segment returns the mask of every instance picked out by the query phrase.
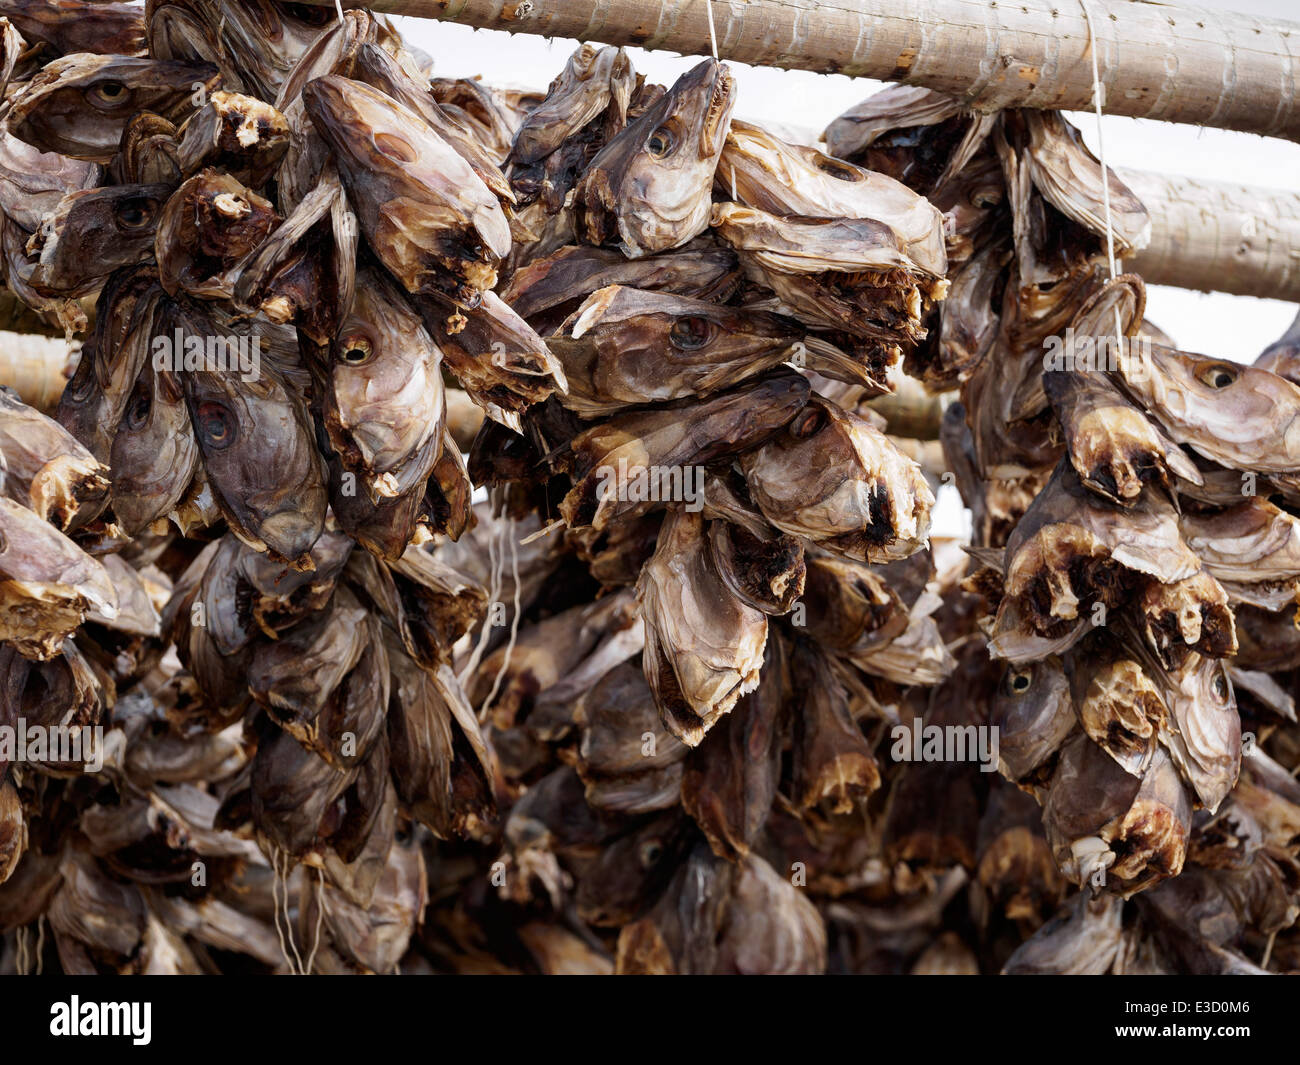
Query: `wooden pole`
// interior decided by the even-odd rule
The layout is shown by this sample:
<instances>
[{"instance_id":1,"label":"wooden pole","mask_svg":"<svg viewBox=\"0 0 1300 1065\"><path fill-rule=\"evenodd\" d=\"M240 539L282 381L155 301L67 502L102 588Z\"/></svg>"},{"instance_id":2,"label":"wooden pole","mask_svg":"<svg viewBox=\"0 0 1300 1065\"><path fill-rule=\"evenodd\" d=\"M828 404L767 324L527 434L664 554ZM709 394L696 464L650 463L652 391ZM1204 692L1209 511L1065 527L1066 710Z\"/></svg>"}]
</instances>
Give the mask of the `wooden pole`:
<instances>
[{"instance_id":1,"label":"wooden pole","mask_svg":"<svg viewBox=\"0 0 1300 1065\"><path fill-rule=\"evenodd\" d=\"M1236 186L1196 179L1120 169L1118 173L1148 209L1153 221L1149 245L1124 261L1124 269L1140 274L1148 283L1300 302L1300 195L1288 191Z\"/></svg>"},{"instance_id":2,"label":"wooden pole","mask_svg":"<svg viewBox=\"0 0 1300 1065\"><path fill-rule=\"evenodd\" d=\"M917 85L952 94L973 108L989 112L1011 107L1076 110L1092 108L1093 93L1090 33L1084 3L1095 34L1106 112L1300 139L1300 23L1174 4L1102 0L712 0L719 57L744 63L864 77ZM712 54L705 0L348 0L344 6L448 21L476 27L704 55ZM316 6L334 7L334 0L307 0Z\"/></svg>"}]
</instances>

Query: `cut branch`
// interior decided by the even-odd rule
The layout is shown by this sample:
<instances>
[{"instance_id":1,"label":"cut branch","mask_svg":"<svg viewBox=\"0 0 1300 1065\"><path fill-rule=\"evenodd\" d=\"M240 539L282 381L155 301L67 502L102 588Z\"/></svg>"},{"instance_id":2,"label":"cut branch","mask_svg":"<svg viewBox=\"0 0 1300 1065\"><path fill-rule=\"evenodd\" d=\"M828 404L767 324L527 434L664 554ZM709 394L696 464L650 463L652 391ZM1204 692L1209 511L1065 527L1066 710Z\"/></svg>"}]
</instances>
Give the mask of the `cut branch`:
<instances>
[{"instance_id":1,"label":"cut branch","mask_svg":"<svg viewBox=\"0 0 1300 1065\"><path fill-rule=\"evenodd\" d=\"M1119 170L1119 175L1145 204L1152 218L1152 237L1147 247L1125 261L1124 268L1140 274L1148 283L1300 302L1300 195L1287 191L1247 187L1138 171Z\"/></svg>"},{"instance_id":2,"label":"cut branch","mask_svg":"<svg viewBox=\"0 0 1300 1065\"><path fill-rule=\"evenodd\" d=\"M719 57L751 64L873 78L917 85L949 93L983 112L1018 107L1074 110L1092 107L1093 89L1089 29L1080 0L925 0L915 3L883 0L713 0ZM1175 4L1087 0L1098 50L1107 113L1231 129L1300 140L1299 76L1292 54L1300 50L1300 24ZM702 55L712 54L705 0L350 0L344 6L455 22L469 26ZM334 7L334 0L308 0L319 6Z\"/></svg>"}]
</instances>

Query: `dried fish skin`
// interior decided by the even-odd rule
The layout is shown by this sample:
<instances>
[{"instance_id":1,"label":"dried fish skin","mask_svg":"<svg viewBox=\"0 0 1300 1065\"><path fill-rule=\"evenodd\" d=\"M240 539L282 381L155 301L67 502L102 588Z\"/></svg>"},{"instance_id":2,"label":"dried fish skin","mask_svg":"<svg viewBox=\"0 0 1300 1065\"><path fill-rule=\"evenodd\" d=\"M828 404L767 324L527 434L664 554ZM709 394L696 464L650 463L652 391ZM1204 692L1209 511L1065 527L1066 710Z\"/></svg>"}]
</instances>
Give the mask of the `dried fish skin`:
<instances>
[{"instance_id":1,"label":"dried fish skin","mask_svg":"<svg viewBox=\"0 0 1300 1065\"><path fill-rule=\"evenodd\" d=\"M346 468L354 473L375 505L405 494L428 480L442 448L446 409L441 371L441 354L399 288L376 271L362 270L350 312L329 346L322 406L323 422L331 444Z\"/></svg>"},{"instance_id":2,"label":"dried fish skin","mask_svg":"<svg viewBox=\"0 0 1300 1065\"><path fill-rule=\"evenodd\" d=\"M782 754L789 732L788 669L782 641L774 636L767 643L760 686L737 701L735 708L712 728L712 736L689 754L684 764L680 794L682 807L704 834L715 854L732 862L741 859L753 849L766 822L780 783Z\"/></svg>"},{"instance_id":3,"label":"dried fish skin","mask_svg":"<svg viewBox=\"0 0 1300 1065\"><path fill-rule=\"evenodd\" d=\"M4 16L21 34L26 42L44 46L59 55L87 52L108 55L141 55L145 48L144 20L141 8L134 4L75 0L13 0L5 5Z\"/></svg>"},{"instance_id":4,"label":"dried fish skin","mask_svg":"<svg viewBox=\"0 0 1300 1065\"><path fill-rule=\"evenodd\" d=\"M1140 777L1146 773L1156 751L1159 732L1166 727L1167 712L1157 684L1146 673L1139 662L1128 656L1123 649L1104 639L1092 639L1075 647L1064 659L1078 721L1090 739L1133 776Z\"/></svg>"},{"instance_id":5,"label":"dried fish skin","mask_svg":"<svg viewBox=\"0 0 1300 1065\"><path fill-rule=\"evenodd\" d=\"M1129 358L1119 360L1119 376L1126 390L1153 415L1171 439L1226 467L1266 474L1294 474L1300 467L1300 436L1295 428L1300 417L1300 385L1265 370L1149 344L1129 344ZM1260 438L1260 425L1270 426L1266 437Z\"/></svg>"},{"instance_id":6,"label":"dried fish skin","mask_svg":"<svg viewBox=\"0 0 1300 1065\"><path fill-rule=\"evenodd\" d=\"M794 691L802 693L802 699L791 711L793 777L791 798L797 811L809 811L822 807L836 814L849 814L881 785L880 770L870 746L851 716L845 691L832 675L827 657L809 644L800 642L791 655L791 671Z\"/></svg>"},{"instance_id":7,"label":"dried fish skin","mask_svg":"<svg viewBox=\"0 0 1300 1065\"><path fill-rule=\"evenodd\" d=\"M4 392L0 396L0 457L3 461L3 492L15 501L29 507L39 518L51 521L60 531L67 532L84 510L93 512L106 500L109 488L108 469L61 425Z\"/></svg>"},{"instance_id":8,"label":"dried fish skin","mask_svg":"<svg viewBox=\"0 0 1300 1065\"><path fill-rule=\"evenodd\" d=\"M113 472L112 501L114 519L128 536L138 536L154 522L171 514L181 503L190 486L199 463L199 452L180 380L175 374L146 365L137 379L112 444L110 459Z\"/></svg>"},{"instance_id":9,"label":"dried fish skin","mask_svg":"<svg viewBox=\"0 0 1300 1065\"><path fill-rule=\"evenodd\" d=\"M1222 661L1192 653L1179 669L1159 676L1169 716L1160 738L1183 777L1190 783L1202 805L1213 814L1236 783L1241 764L1242 748L1241 724L1232 685Z\"/></svg>"},{"instance_id":10,"label":"dried fish skin","mask_svg":"<svg viewBox=\"0 0 1300 1065\"><path fill-rule=\"evenodd\" d=\"M1026 138L1023 159L1031 180L1044 199L1070 220L1099 236L1107 233L1108 224L1113 235L1115 257L1123 257L1146 246L1150 239L1151 223L1148 212L1132 191L1109 168L1103 175L1103 167L1085 146L1079 131L1058 112L1024 109L1016 112L1017 120L1024 123ZM1103 194L1103 182L1108 186Z\"/></svg>"},{"instance_id":11,"label":"dried fish skin","mask_svg":"<svg viewBox=\"0 0 1300 1065\"><path fill-rule=\"evenodd\" d=\"M595 156L575 190L579 230L587 243L598 245L616 243L629 259L681 247L709 227L710 192L735 103L734 82L726 66L716 60L705 60L678 79L668 92L616 136Z\"/></svg>"},{"instance_id":12,"label":"dried fish skin","mask_svg":"<svg viewBox=\"0 0 1300 1065\"><path fill-rule=\"evenodd\" d=\"M821 547L859 561L887 562L906 557L921 549L928 536L933 495L917 464L897 450L887 437L867 421L815 395L784 431L757 449L743 455L740 461L752 499L771 524L783 532L804 537Z\"/></svg>"},{"instance_id":13,"label":"dried fish skin","mask_svg":"<svg viewBox=\"0 0 1300 1065\"><path fill-rule=\"evenodd\" d=\"M429 82L433 96L449 117L470 129L475 140L480 144L500 163L504 163L524 115L518 105L529 97L489 87L479 78L464 78L458 79L434 78ZM532 102L540 102L536 96Z\"/></svg>"},{"instance_id":14,"label":"dried fish skin","mask_svg":"<svg viewBox=\"0 0 1300 1065\"><path fill-rule=\"evenodd\" d=\"M919 87L899 84L885 87L834 119L822 134L830 154L897 179L923 195L931 197L967 169L967 165L982 146L997 118L993 115L984 115L968 110L957 97Z\"/></svg>"},{"instance_id":15,"label":"dried fish skin","mask_svg":"<svg viewBox=\"0 0 1300 1065\"><path fill-rule=\"evenodd\" d=\"M1144 635L1149 646L1166 669L1177 669L1191 650L1210 657L1223 658L1235 655L1238 649L1235 621L1228 594L1207 568L1203 572L1169 584L1148 579L1138 600Z\"/></svg>"},{"instance_id":16,"label":"dried fish skin","mask_svg":"<svg viewBox=\"0 0 1300 1065\"><path fill-rule=\"evenodd\" d=\"M560 504L560 512L570 527L603 530L611 521L644 512L673 494L672 478L676 475L682 496L691 488L686 479L696 470L702 478L703 465L757 446L792 420L807 403L811 392L807 380L794 372L778 371L756 382L689 404L690 419L682 419L683 405L621 414L576 436L571 442L566 460L574 476L574 486ZM635 482L658 477L648 488L647 500L638 500Z\"/></svg>"},{"instance_id":17,"label":"dried fish skin","mask_svg":"<svg viewBox=\"0 0 1300 1065\"><path fill-rule=\"evenodd\" d=\"M1176 446L1166 440L1139 410L1129 404L1115 384L1104 374L1078 370L1046 372L1043 376L1043 387L1061 425L1071 463L1085 485L1116 504L1127 506L1139 497L1145 484L1156 482L1168 486L1170 470L1195 481L1200 477L1193 464Z\"/></svg>"},{"instance_id":18,"label":"dried fish skin","mask_svg":"<svg viewBox=\"0 0 1300 1065\"><path fill-rule=\"evenodd\" d=\"M260 246L280 220L270 202L229 175L207 168L184 182L170 197L158 221L154 250L162 286L173 298L182 292L200 299L229 299L233 293L233 282L228 272Z\"/></svg>"},{"instance_id":19,"label":"dried fish skin","mask_svg":"<svg viewBox=\"0 0 1300 1065\"><path fill-rule=\"evenodd\" d=\"M829 156L811 147L786 143L758 126L736 120L730 127L718 171L718 185L742 206L783 217L842 219L873 219L886 223L895 235L898 248L913 262L932 268L946 263L942 215L927 199L890 177Z\"/></svg>"},{"instance_id":20,"label":"dried fish skin","mask_svg":"<svg viewBox=\"0 0 1300 1065\"><path fill-rule=\"evenodd\" d=\"M432 130L449 143L462 157L505 207L515 203L514 193L492 154L478 143L470 130L446 113L428 90L427 79L414 77L398 58L379 45L367 41L358 47L352 77L373 87L421 116Z\"/></svg>"},{"instance_id":21,"label":"dried fish skin","mask_svg":"<svg viewBox=\"0 0 1300 1065\"><path fill-rule=\"evenodd\" d=\"M92 189L99 185L103 169L96 164L53 153L42 152L7 132L0 132L0 209L25 232L31 233L39 228L43 220L69 193Z\"/></svg>"},{"instance_id":22,"label":"dried fish skin","mask_svg":"<svg viewBox=\"0 0 1300 1065\"><path fill-rule=\"evenodd\" d=\"M326 816L355 780L356 771L345 771L332 766L317 754L303 747L291 736L272 725L269 733L260 740L252 763L251 786L251 809L253 823L258 833L276 848L301 858L319 844L320 831Z\"/></svg>"},{"instance_id":23,"label":"dried fish skin","mask_svg":"<svg viewBox=\"0 0 1300 1065\"><path fill-rule=\"evenodd\" d=\"M1047 838L1062 874L1073 883L1083 884L1115 860L1101 834L1106 826L1129 810L1141 787L1142 778L1131 774L1085 735L1077 734L1063 746L1043 802L1043 820Z\"/></svg>"},{"instance_id":24,"label":"dried fish skin","mask_svg":"<svg viewBox=\"0 0 1300 1065\"><path fill-rule=\"evenodd\" d=\"M1187 544L1201 559L1207 572L1226 585L1230 593L1243 585L1268 585L1280 587L1281 605L1293 600L1300 588L1300 520L1264 499L1253 497L1224 509L1208 513L1186 512L1179 521Z\"/></svg>"},{"instance_id":25,"label":"dried fish skin","mask_svg":"<svg viewBox=\"0 0 1300 1065\"><path fill-rule=\"evenodd\" d=\"M991 703L990 722L999 734L999 772L1014 784L1039 779L1054 767L1051 760L1077 726L1068 679L1060 659L1052 656L1036 662L1010 664L1006 669Z\"/></svg>"},{"instance_id":26,"label":"dried fish skin","mask_svg":"<svg viewBox=\"0 0 1300 1065\"><path fill-rule=\"evenodd\" d=\"M1128 897L1166 878L1176 877L1182 872L1192 831L1192 803L1178 771L1162 747L1157 749L1132 805L1116 824L1103 830L1103 835L1117 859L1107 870L1108 881L1111 877L1120 879L1119 893Z\"/></svg>"},{"instance_id":27,"label":"dried fish skin","mask_svg":"<svg viewBox=\"0 0 1300 1065\"><path fill-rule=\"evenodd\" d=\"M80 53L55 59L33 77L14 101L6 123L9 133L43 151L108 165L116 153L129 119L144 110L174 121L196 107L200 94L217 90L221 79L214 66L112 55Z\"/></svg>"},{"instance_id":28,"label":"dried fish skin","mask_svg":"<svg viewBox=\"0 0 1300 1065\"><path fill-rule=\"evenodd\" d=\"M511 248L509 225L495 196L454 149L413 112L366 85L333 75L312 80L302 92L312 123L331 148L363 233L383 264L410 293L439 293L467 307L476 307L485 292L496 284L496 266Z\"/></svg>"},{"instance_id":29,"label":"dried fish skin","mask_svg":"<svg viewBox=\"0 0 1300 1065\"><path fill-rule=\"evenodd\" d=\"M152 254L157 228L172 190L168 185L123 185L69 193L43 221L26 246L33 265L28 281L34 290L46 296L69 297L84 295L98 289L114 270L145 264Z\"/></svg>"},{"instance_id":30,"label":"dried fish skin","mask_svg":"<svg viewBox=\"0 0 1300 1065\"><path fill-rule=\"evenodd\" d=\"M336 21L326 13L299 5L293 7L270 0L146 0L145 15L149 52L154 58L206 62L219 67L226 88L274 101L281 85L307 47ZM369 19L367 12L347 12L347 20Z\"/></svg>"},{"instance_id":31,"label":"dried fish skin","mask_svg":"<svg viewBox=\"0 0 1300 1065\"><path fill-rule=\"evenodd\" d=\"M891 583L886 581L883 574L859 562L830 555L807 557L805 587L802 598L806 605L805 628L809 636L822 646L835 653L867 653L885 647L908 629L908 609Z\"/></svg>"},{"instance_id":32,"label":"dried fish skin","mask_svg":"<svg viewBox=\"0 0 1300 1065\"><path fill-rule=\"evenodd\" d=\"M781 534L764 540L753 535L743 527L723 521L711 521L708 530L709 544L715 567L731 591L747 604L771 616L788 614L803 593L806 573L803 542L796 537Z\"/></svg>"},{"instance_id":33,"label":"dried fish skin","mask_svg":"<svg viewBox=\"0 0 1300 1065\"><path fill-rule=\"evenodd\" d=\"M709 729L736 705L737 700L758 685L768 633L767 616L736 598L727 588L709 556L702 517L675 507L666 516L654 555L644 567L636 590L647 633L642 665L667 729L688 747L697 747Z\"/></svg>"},{"instance_id":34,"label":"dried fish skin","mask_svg":"<svg viewBox=\"0 0 1300 1065\"><path fill-rule=\"evenodd\" d=\"M240 374L202 369L184 373L183 387L206 475L217 501L233 532L254 549L268 551L277 558L309 566L308 553L323 532L327 502L325 464L316 448L304 404L268 365L262 364L256 379L245 380ZM162 321L162 336L175 338L176 350L187 350L194 343L205 344L204 338L218 335L216 322L193 309L170 305Z\"/></svg>"},{"instance_id":35,"label":"dried fish skin","mask_svg":"<svg viewBox=\"0 0 1300 1065\"><path fill-rule=\"evenodd\" d=\"M6 498L0 498L0 639L11 641L24 656L40 659L53 658L91 610L96 610L111 618L117 611L116 592L103 567L57 530L28 509Z\"/></svg>"},{"instance_id":36,"label":"dried fish skin","mask_svg":"<svg viewBox=\"0 0 1300 1065\"><path fill-rule=\"evenodd\" d=\"M120 883L105 872L86 849L69 847L61 857L59 863L62 885L51 900L48 912L51 925L58 935L65 936L93 951L104 951L115 957L129 957L134 953L143 933L145 918L144 903L138 887L131 883Z\"/></svg>"},{"instance_id":37,"label":"dried fish skin","mask_svg":"<svg viewBox=\"0 0 1300 1065\"><path fill-rule=\"evenodd\" d=\"M676 806L680 800L684 761L689 750L663 728L657 707L640 668L627 661L608 671L581 699L573 717L580 732L576 768L585 786L587 802L596 808L628 815L645 814Z\"/></svg>"},{"instance_id":38,"label":"dried fish skin","mask_svg":"<svg viewBox=\"0 0 1300 1065\"><path fill-rule=\"evenodd\" d=\"M273 176L289 147L290 130L286 117L274 107L255 97L219 89L210 95L204 105L186 121L176 137L176 163L183 177L190 178L209 167L223 173L253 188L260 188Z\"/></svg>"},{"instance_id":39,"label":"dried fish skin","mask_svg":"<svg viewBox=\"0 0 1300 1065\"><path fill-rule=\"evenodd\" d=\"M1080 892L1055 916L1019 947L1007 961L1002 972L1011 975L1100 975L1108 972L1121 948L1123 902L1115 896L1103 895L1092 899L1087 892Z\"/></svg>"},{"instance_id":40,"label":"dried fish skin","mask_svg":"<svg viewBox=\"0 0 1300 1065\"><path fill-rule=\"evenodd\" d=\"M1099 603L1109 609L1121 602L1125 592L1125 570L1170 584L1198 573L1202 565L1181 538L1172 504L1148 494L1128 510L1111 506L1084 487L1070 464L1064 460L1011 534L1006 549L1006 595L998 614L1008 611L1013 600L1028 612L1028 621L1041 636L1078 617L1081 603Z\"/></svg>"},{"instance_id":41,"label":"dried fish skin","mask_svg":"<svg viewBox=\"0 0 1300 1065\"><path fill-rule=\"evenodd\" d=\"M566 141L603 114L611 104L620 105L625 116L630 97L631 63L624 49L584 43L572 53L561 72L549 85L546 96L524 119L515 134L508 161L516 167L526 167L561 149Z\"/></svg>"},{"instance_id":42,"label":"dried fish skin","mask_svg":"<svg viewBox=\"0 0 1300 1065\"><path fill-rule=\"evenodd\" d=\"M156 331L155 320L163 294L155 275L147 269L125 269L112 275L98 299L95 332L84 347L79 365L59 401L56 419L102 463L108 463L113 436L126 410L133 387L147 361Z\"/></svg>"},{"instance_id":43,"label":"dried fish skin","mask_svg":"<svg viewBox=\"0 0 1300 1065\"><path fill-rule=\"evenodd\" d=\"M15 872L27 848L27 828L19 795L12 780L0 779L0 884L7 882Z\"/></svg>"},{"instance_id":44,"label":"dried fish skin","mask_svg":"<svg viewBox=\"0 0 1300 1065\"><path fill-rule=\"evenodd\" d=\"M614 249L569 244L534 259L513 272L500 292L501 298L543 335L548 337L586 297L600 289L615 285L715 302L727 295L739 282L739 263L734 253L722 247L688 245L678 250L631 261Z\"/></svg>"},{"instance_id":45,"label":"dried fish skin","mask_svg":"<svg viewBox=\"0 0 1300 1065\"><path fill-rule=\"evenodd\" d=\"M508 428L518 429L515 419L519 413L555 393L568 389L563 367L540 336L494 292L485 292L474 307L460 309L436 297L416 301L428 332L443 353L446 364L466 393L492 418Z\"/></svg>"},{"instance_id":46,"label":"dried fish skin","mask_svg":"<svg viewBox=\"0 0 1300 1065\"><path fill-rule=\"evenodd\" d=\"M796 321L773 313L730 308L700 300L611 285L592 294L580 307L566 332L550 339L547 344L563 366L569 390L559 397L562 405L586 418L610 414L626 407L715 393L770 369L789 358L806 332Z\"/></svg>"}]
</instances>

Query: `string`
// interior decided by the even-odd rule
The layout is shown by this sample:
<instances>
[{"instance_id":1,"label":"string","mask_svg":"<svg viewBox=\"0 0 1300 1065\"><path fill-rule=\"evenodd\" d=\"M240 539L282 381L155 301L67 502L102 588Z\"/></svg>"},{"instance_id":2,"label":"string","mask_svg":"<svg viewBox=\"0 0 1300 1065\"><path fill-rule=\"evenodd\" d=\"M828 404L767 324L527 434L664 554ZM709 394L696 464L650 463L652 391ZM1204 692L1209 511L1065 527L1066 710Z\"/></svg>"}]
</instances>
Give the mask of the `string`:
<instances>
[{"instance_id":1,"label":"string","mask_svg":"<svg viewBox=\"0 0 1300 1065\"><path fill-rule=\"evenodd\" d=\"M1097 43L1092 17L1086 0L1079 0L1087 28L1092 69L1093 87L1093 101L1097 124L1098 157L1102 172L1103 205L1106 232L1109 279L1113 282L1118 275L1114 249L1114 234L1109 179L1109 170L1107 166L1103 132L1103 90L1100 82ZM1118 303L1113 307L1118 351L1123 352L1123 334Z\"/></svg>"},{"instance_id":2,"label":"string","mask_svg":"<svg viewBox=\"0 0 1300 1065\"><path fill-rule=\"evenodd\" d=\"M345 23L344 13L341 0L335 0L335 4L338 17L339 24L342 25Z\"/></svg>"},{"instance_id":3,"label":"string","mask_svg":"<svg viewBox=\"0 0 1300 1065\"><path fill-rule=\"evenodd\" d=\"M717 61L719 57L712 11L712 0L704 0L706 9L713 58Z\"/></svg>"},{"instance_id":4,"label":"string","mask_svg":"<svg viewBox=\"0 0 1300 1065\"><path fill-rule=\"evenodd\" d=\"M312 946L306 962L306 974L310 974L314 967L314 962L321 940L321 932L324 914L323 873L318 870L316 882L317 907L318 911Z\"/></svg>"}]
</instances>

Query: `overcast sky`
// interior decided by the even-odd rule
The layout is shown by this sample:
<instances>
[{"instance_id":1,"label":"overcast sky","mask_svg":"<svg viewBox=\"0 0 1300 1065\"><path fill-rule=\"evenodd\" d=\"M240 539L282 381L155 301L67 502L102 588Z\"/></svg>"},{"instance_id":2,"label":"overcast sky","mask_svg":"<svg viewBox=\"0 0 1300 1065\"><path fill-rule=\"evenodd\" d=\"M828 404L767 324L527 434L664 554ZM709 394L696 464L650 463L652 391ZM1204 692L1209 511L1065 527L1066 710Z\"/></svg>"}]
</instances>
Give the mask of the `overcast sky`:
<instances>
[{"instance_id":1,"label":"overcast sky","mask_svg":"<svg viewBox=\"0 0 1300 1065\"><path fill-rule=\"evenodd\" d=\"M1107 160L1112 166L1139 168L1230 182L1296 189L1300 184L1300 144L1238 133L1112 116L1104 117ZM488 31L412 18L398 18L399 28L408 39L433 57L437 76L456 77L480 75L489 83L543 89L563 65L577 42ZM1291 323L1297 307L1277 301L1154 287L1149 292L1148 316L1187 349L1248 362ZM731 64L739 87L737 116L815 130L883 85L870 80ZM653 79L668 84L697 60L670 53L628 49L637 69ZM1300 0L1202 0L1197 6L1293 19L1300 18ZM1096 151L1096 117L1089 113L1070 116Z\"/></svg>"}]
</instances>

